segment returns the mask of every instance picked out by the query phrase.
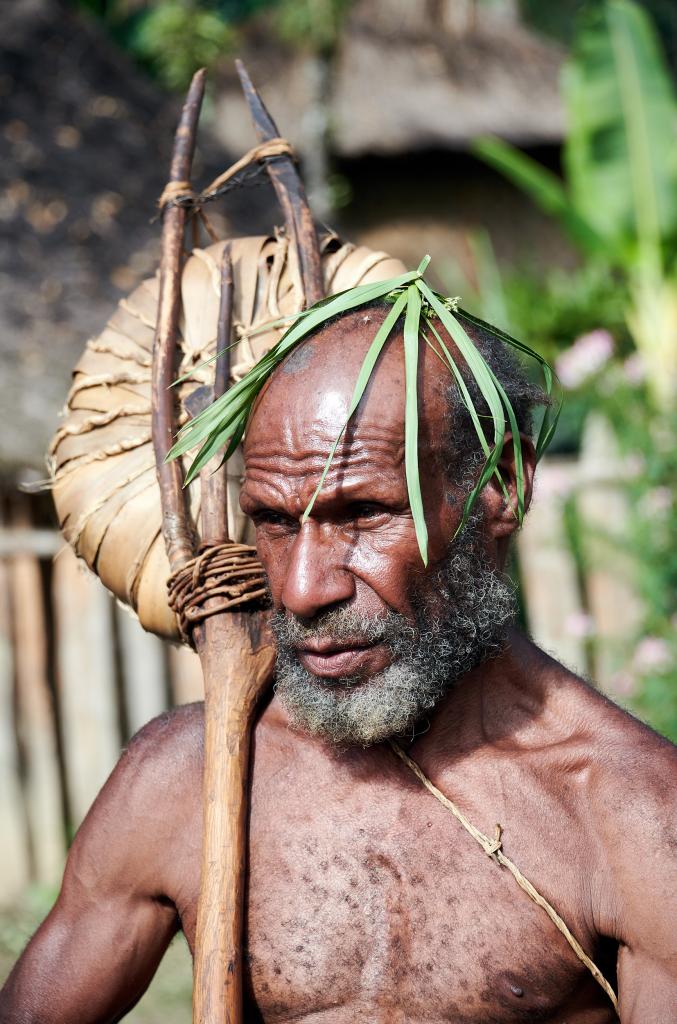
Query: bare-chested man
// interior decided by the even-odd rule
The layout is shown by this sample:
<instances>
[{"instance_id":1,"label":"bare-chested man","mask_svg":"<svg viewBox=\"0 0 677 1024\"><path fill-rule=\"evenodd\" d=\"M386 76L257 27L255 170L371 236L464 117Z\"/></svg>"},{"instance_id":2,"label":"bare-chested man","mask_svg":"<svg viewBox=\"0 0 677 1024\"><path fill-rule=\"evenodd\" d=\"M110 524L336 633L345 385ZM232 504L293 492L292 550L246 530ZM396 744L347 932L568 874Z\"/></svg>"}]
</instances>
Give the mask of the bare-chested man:
<instances>
[{"instance_id":1,"label":"bare-chested man","mask_svg":"<svg viewBox=\"0 0 677 1024\"><path fill-rule=\"evenodd\" d=\"M299 522L346 412L359 366L383 311L378 307L343 317L309 340L275 373L255 408L248 430L242 508L256 523L258 550L269 578L279 656L275 692L260 716L254 742L247 920L247 1021L319 1024L416 1022L605 1024L616 1019L610 1000L547 917L418 782L384 741L392 735L487 836L503 825L503 849L560 913L582 946L618 990L622 1024L666 1024L677 1019L676 851L673 748L538 649L511 626L512 594L501 574L516 519L498 484L487 484L472 523L451 543L478 460L467 450L472 436L446 374L430 350L421 352L420 462L430 545L430 566L423 568L408 501L404 467L402 346L392 338L307 523ZM195 704L156 719L131 742L75 839L57 904L20 959L0 999L2 1024L84 1024L119 1020L144 992L171 938L180 928L194 945L201 833L202 709ZM531 391L494 342L483 343L527 431ZM500 463L513 502L516 470L509 441ZM527 486L533 477L533 447L524 439Z\"/></svg>"}]
</instances>

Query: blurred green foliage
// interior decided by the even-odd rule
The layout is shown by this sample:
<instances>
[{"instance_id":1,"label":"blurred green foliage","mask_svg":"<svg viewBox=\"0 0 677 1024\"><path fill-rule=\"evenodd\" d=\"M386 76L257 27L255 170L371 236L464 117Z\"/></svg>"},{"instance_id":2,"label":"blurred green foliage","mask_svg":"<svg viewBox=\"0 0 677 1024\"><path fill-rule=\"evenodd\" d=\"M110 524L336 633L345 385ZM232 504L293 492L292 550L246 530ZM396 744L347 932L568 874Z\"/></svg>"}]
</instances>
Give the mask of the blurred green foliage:
<instances>
[{"instance_id":1,"label":"blurred green foliage","mask_svg":"<svg viewBox=\"0 0 677 1024\"><path fill-rule=\"evenodd\" d=\"M201 66L212 67L217 61L233 51L237 35L233 27L215 10L206 9L201 5L184 0L169 0L153 6L135 25L130 37L130 47L134 54L154 68L162 81L172 89L182 89L188 84L195 70Z\"/></svg>"},{"instance_id":2,"label":"blurred green foliage","mask_svg":"<svg viewBox=\"0 0 677 1024\"><path fill-rule=\"evenodd\" d=\"M16 959L20 954L36 928L52 909L58 894L58 889L34 883L25 892L20 906L8 910L0 916L0 971L3 976L0 985Z\"/></svg>"},{"instance_id":3,"label":"blurred green foliage","mask_svg":"<svg viewBox=\"0 0 677 1024\"><path fill-rule=\"evenodd\" d=\"M677 519L675 443L677 376L677 148L674 140L677 100L652 23L640 6L627 0L608 0L583 18L562 78L569 128L564 150L565 182L527 156L497 139L478 140L476 152L525 191L547 212L557 217L580 251L579 270L499 275L485 239L476 240L478 302L485 315L503 315L502 323L553 361L569 391L559 444L573 447L589 413L602 413L611 425L629 470L620 485L627 488L629 515L620 546L634 555L634 577L644 605L643 623L627 661L625 687L636 709L658 729L677 741Z\"/></svg>"},{"instance_id":4,"label":"blurred green foliage","mask_svg":"<svg viewBox=\"0 0 677 1024\"><path fill-rule=\"evenodd\" d=\"M340 29L353 0L277 0L275 20L280 38L300 48L311 49L316 52L330 52L336 44Z\"/></svg>"},{"instance_id":5,"label":"blurred green foliage","mask_svg":"<svg viewBox=\"0 0 677 1024\"><path fill-rule=\"evenodd\" d=\"M202 14L217 18L222 24L214 27L216 38L221 37L224 27L232 31L265 9L272 9L275 15L273 23L282 40L295 46L322 51L333 46L343 17L354 0L185 0L70 0L71 4L87 10L104 21L117 41L170 87L185 87L187 81L183 66L190 65L188 76L200 65L213 66L213 49L208 43L202 48L202 33L190 27L185 37L173 36L173 45L169 53L159 55L151 37L149 46L145 21L152 25L159 18L161 33L166 33L162 8L168 8L173 22L178 21L177 8L192 9L198 16ZM544 3L540 0L519 0L520 15L531 27L570 46L575 40L581 15L594 15L603 8L605 0L560 0L556 3ZM664 44L672 70L677 70L677 4L672 0L642 0L641 5L654 20ZM197 62L191 66L188 58L191 53Z\"/></svg>"},{"instance_id":6,"label":"blurred green foliage","mask_svg":"<svg viewBox=\"0 0 677 1024\"><path fill-rule=\"evenodd\" d=\"M353 0L74 0L77 5L103 20L112 36L169 89L185 90L194 71L203 66L210 69L234 52L238 44L240 27L264 10L269 12L268 25L282 43L316 53L330 53L336 42L339 30Z\"/></svg>"},{"instance_id":7,"label":"blurred green foliage","mask_svg":"<svg viewBox=\"0 0 677 1024\"><path fill-rule=\"evenodd\" d=\"M535 29L558 40L568 47L575 41L581 16L595 12L603 6L605 0L559 0L555 3L545 3L541 0L519 0L520 15ZM672 0L642 0L640 5L652 19L662 40L672 71L677 70L677 4Z\"/></svg>"}]
</instances>

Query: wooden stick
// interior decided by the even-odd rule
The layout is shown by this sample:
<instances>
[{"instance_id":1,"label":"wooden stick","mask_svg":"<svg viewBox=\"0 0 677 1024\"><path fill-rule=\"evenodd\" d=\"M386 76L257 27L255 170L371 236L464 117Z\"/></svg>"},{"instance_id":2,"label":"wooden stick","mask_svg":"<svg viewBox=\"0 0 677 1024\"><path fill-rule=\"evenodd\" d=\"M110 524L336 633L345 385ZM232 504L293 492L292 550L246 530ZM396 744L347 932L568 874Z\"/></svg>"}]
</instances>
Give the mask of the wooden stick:
<instances>
[{"instance_id":1,"label":"wooden stick","mask_svg":"<svg viewBox=\"0 0 677 1024\"><path fill-rule=\"evenodd\" d=\"M18 742L14 724L15 700L14 654L12 643L12 627L10 603L10 583L7 562L0 558L0 833L2 837L0 844L0 908L12 905L19 900L30 880L28 838L23 808Z\"/></svg>"},{"instance_id":2,"label":"wooden stick","mask_svg":"<svg viewBox=\"0 0 677 1024\"><path fill-rule=\"evenodd\" d=\"M243 966L242 947L246 862L249 758L251 734L258 700L272 674L274 651L259 613L237 614L226 612L209 617L193 633L202 665L205 687L205 760L203 790L203 856L196 939L193 1008L193 1024L240 1024L243 1020ZM227 504L225 466L218 466L219 456L201 472L201 512L203 544L216 544L227 540ZM217 351L225 350L230 343L232 310L232 273L229 245L225 246L223 255ZM229 374L228 351L216 361L214 400L226 390Z\"/></svg>"},{"instance_id":3,"label":"wooden stick","mask_svg":"<svg viewBox=\"0 0 677 1024\"><path fill-rule=\"evenodd\" d=\"M203 849L201 888L197 924L193 1019L198 1024L243 1024L243 979L242 940L246 849L247 795L250 737L257 703L271 676L275 650L260 616L223 613L209 617L195 630L194 639L200 656L205 683L205 751ZM174 437L174 395L168 389L172 382L180 305L181 268L185 210L170 201L164 209L158 324L153 355L153 436L163 515L163 533L172 573L184 566L195 553L183 495L180 464L164 462ZM204 70L194 76L176 133L170 179L178 191L187 190L204 82ZM227 540L227 520L225 468L212 472L201 475L203 544L215 544ZM222 274L219 339L220 348L227 346L231 332L232 280L229 247L225 247ZM225 358L215 372L215 391L225 389L228 381L228 363Z\"/></svg>"},{"instance_id":4,"label":"wooden stick","mask_svg":"<svg viewBox=\"0 0 677 1024\"><path fill-rule=\"evenodd\" d=\"M274 649L260 613L223 613L210 617L195 631L205 682L205 765L203 797L203 857L196 939L193 1004L193 1024L243 1024L243 964L242 947L246 864L250 741L258 702L273 675Z\"/></svg>"},{"instance_id":5,"label":"wooden stick","mask_svg":"<svg viewBox=\"0 0 677 1024\"><path fill-rule=\"evenodd\" d=\"M164 462L174 440L174 394L169 389L174 379L177 329L180 312L182 257L186 209L170 202L164 207L162 231L158 317L153 353L152 390L152 430L162 510L162 528L172 573L183 565L193 556L193 539L186 512L180 461ZM205 86L205 69L201 69L193 77L183 109L175 137L170 173L170 183L188 183L194 151L197 125Z\"/></svg>"},{"instance_id":6,"label":"wooden stick","mask_svg":"<svg viewBox=\"0 0 677 1024\"><path fill-rule=\"evenodd\" d=\"M201 517L203 542L216 543L226 540L228 535L227 492L226 465L220 465L221 456L217 455L210 465L201 473ZM230 354L229 350L232 318L233 280L230 243L226 243L223 249L221 271L221 287L217 330L216 351L224 353L215 361L215 376L213 388L213 401L221 396L227 388L230 374Z\"/></svg>"},{"instance_id":7,"label":"wooden stick","mask_svg":"<svg viewBox=\"0 0 677 1024\"><path fill-rule=\"evenodd\" d=\"M301 278L305 294L305 304L310 306L324 297L324 285L318 239L304 187L291 157L286 154L266 160L266 167L284 214L288 236L298 255ZM279 136L276 125L255 88L242 61L235 60L237 71L259 140L266 141Z\"/></svg>"}]
</instances>

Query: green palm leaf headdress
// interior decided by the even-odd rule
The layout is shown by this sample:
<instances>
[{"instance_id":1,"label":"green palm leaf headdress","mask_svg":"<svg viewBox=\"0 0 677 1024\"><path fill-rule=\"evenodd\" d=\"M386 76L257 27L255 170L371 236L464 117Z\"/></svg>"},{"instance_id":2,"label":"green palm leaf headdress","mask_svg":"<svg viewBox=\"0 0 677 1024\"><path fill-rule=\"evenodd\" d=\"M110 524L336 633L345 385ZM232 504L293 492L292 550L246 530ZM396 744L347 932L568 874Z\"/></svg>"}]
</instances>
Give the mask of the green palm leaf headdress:
<instances>
[{"instance_id":1,"label":"green palm leaf headdress","mask_svg":"<svg viewBox=\"0 0 677 1024\"><path fill-rule=\"evenodd\" d=\"M458 309L457 302L432 290L422 277L431 259L427 255L417 269L382 282L358 286L327 298L296 315L281 339L252 367L244 377L180 430L167 459L176 458L201 445L186 476L186 485L225 447L224 462L231 456L242 439L253 404L268 378L295 346L333 318L381 300L391 306L368 349L356 381L346 420L330 451L313 496L305 510L302 521L306 520L322 487L344 431L360 403L381 351L400 318L404 316L403 340L405 363L405 470L410 504L422 561L427 565L427 534L418 469L418 415L417 376L420 341L424 341L435 352L453 376L486 458L481 473L466 499L458 532L464 527L483 487L494 474L507 496L507 490L498 465L508 424L513 437L517 492L517 517L521 524L525 511L523 460L519 429L515 412L502 385L456 315L485 330L540 364L547 396L552 395L554 376L550 367L540 355L503 332ZM489 411L489 417L477 411L463 374L436 326L436 320L442 324L465 363ZM553 436L560 410L560 405L546 407L536 444L536 455L539 459ZM492 418L493 436L491 444L480 419Z\"/></svg>"}]
</instances>

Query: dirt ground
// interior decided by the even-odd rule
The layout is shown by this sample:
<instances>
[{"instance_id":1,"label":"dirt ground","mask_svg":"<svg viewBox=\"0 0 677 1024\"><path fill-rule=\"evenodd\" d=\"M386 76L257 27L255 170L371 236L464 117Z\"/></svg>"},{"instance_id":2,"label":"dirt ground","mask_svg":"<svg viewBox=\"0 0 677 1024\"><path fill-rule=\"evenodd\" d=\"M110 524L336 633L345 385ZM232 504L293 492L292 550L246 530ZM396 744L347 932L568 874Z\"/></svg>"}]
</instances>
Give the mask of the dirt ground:
<instances>
[{"instance_id":1,"label":"dirt ground","mask_svg":"<svg viewBox=\"0 0 677 1024\"><path fill-rule=\"evenodd\" d=\"M123 1020L132 1024L191 1024L191 1010L192 967L190 955L183 936L179 935L172 942L149 989L139 1003ZM54 894L33 890L27 896L22 905L15 908L0 910L0 985L4 982L18 956L33 932L48 911Z\"/></svg>"}]
</instances>

